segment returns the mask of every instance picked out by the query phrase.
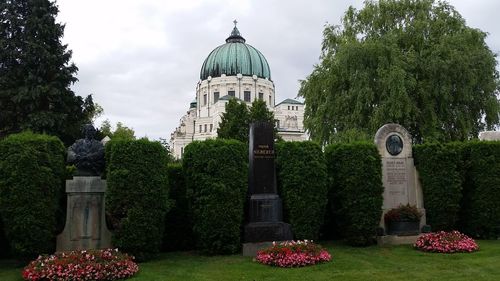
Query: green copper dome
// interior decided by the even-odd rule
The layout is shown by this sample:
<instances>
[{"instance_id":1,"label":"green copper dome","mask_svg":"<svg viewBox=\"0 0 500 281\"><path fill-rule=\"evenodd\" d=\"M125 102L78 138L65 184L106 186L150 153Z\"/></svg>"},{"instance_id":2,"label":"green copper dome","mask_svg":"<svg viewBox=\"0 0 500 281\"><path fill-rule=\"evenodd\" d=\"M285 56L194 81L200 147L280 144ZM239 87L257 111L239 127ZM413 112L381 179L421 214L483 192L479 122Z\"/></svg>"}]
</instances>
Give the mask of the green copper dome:
<instances>
[{"instance_id":1,"label":"green copper dome","mask_svg":"<svg viewBox=\"0 0 500 281\"><path fill-rule=\"evenodd\" d=\"M226 39L226 43L214 49L208 56L204 62L200 74L200 80L206 80L209 76L214 77L219 77L223 74L230 76L234 76L240 73L245 76L251 76L255 75L258 77L271 79L270 69L267 61L261 52L260 52L255 48L245 43L245 39L241 36L239 31L235 26L232 31L230 36Z\"/></svg>"}]
</instances>

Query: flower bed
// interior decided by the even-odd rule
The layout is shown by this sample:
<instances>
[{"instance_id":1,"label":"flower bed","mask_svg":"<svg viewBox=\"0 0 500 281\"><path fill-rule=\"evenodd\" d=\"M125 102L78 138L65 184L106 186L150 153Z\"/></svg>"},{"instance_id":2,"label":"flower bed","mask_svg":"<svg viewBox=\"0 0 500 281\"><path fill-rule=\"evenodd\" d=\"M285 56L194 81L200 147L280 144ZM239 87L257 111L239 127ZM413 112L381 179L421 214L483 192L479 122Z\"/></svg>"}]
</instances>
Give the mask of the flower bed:
<instances>
[{"instance_id":1,"label":"flower bed","mask_svg":"<svg viewBox=\"0 0 500 281\"><path fill-rule=\"evenodd\" d=\"M39 257L24 268L22 275L24 279L33 281L40 280L114 280L127 278L135 274L139 269L137 264L133 261L133 257L121 253L116 249L106 249L104 250L89 250L65 252L60 252L53 255L44 255Z\"/></svg>"},{"instance_id":2,"label":"flower bed","mask_svg":"<svg viewBox=\"0 0 500 281\"><path fill-rule=\"evenodd\" d=\"M479 248L475 241L471 238L457 231L445 232L446 231L437 232L425 234L418 238L414 246L416 248L423 251L430 252L448 253L467 252L472 252L478 250Z\"/></svg>"},{"instance_id":3,"label":"flower bed","mask_svg":"<svg viewBox=\"0 0 500 281\"><path fill-rule=\"evenodd\" d=\"M302 241L287 241L279 243L273 242L272 246L257 253L256 261L263 264L281 267L299 267L316 264L322 262L331 261L331 255L324 249L311 241L304 240Z\"/></svg>"}]
</instances>

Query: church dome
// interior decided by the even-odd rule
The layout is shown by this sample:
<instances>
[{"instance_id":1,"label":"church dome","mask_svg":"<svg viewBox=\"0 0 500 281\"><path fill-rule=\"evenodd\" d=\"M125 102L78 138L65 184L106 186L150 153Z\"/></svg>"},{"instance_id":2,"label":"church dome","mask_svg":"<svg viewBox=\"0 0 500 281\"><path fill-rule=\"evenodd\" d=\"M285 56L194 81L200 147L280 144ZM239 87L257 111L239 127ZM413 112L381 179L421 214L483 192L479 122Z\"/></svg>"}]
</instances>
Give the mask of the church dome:
<instances>
[{"instance_id":1,"label":"church dome","mask_svg":"<svg viewBox=\"0 0 500 281\"><path fill-rule=\"evenodd\" d=\"M235 26L230 35L226 40L226 44L220 45L211 52L205 60L200 72L200 80L206 80L209 76L214 77L219 77L223 74L230 76L241 74L245 76L251 76L255 75L260 78L267 78L271 80L270 68L266 59L261 52L252 46L245 43L246 41L241 35L236 26L236 21Z\"/></svg>"}]
</instances>

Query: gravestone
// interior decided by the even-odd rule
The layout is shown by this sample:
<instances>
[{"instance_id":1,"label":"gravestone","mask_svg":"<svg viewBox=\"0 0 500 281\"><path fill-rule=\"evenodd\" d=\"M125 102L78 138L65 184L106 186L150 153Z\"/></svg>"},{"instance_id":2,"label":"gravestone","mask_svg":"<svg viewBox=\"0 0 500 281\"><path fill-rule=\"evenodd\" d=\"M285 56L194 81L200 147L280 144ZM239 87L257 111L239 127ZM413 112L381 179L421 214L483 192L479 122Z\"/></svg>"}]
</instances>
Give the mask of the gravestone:
<instances>
[{"instance_id":1,"label":"gravestone","mask_svg":"<svg viewBox=\"0 0 500 281\"><path fill-rule=\"evenodd\" d=\"M382 160L382 170L384 191L383 196L383 213L380 222L380 227L386 229L384 221L384 215L387 211L400 205L404 205L409 204L417 207L423 214L420 223L420 228L426 224L425 211L423 203L423 196L421 186L418 179L418 175L414 165L414 161L412 155L412 141L411 136L405 128L398 124L386 124L379 129L375 136L375 142Z\"/></svg>"},{"instance_id":2,"label":"gravestone","mask_svg":"<svg viewBox=\"0 0 500 281\"><path fill-rule=\"evenodd\" d=\"M244 234L243 255L248 256L256 256L256 251L271 244L274 241L281 241L290 240L293 238L290 225L286 223L282 222L282 202L277 193L275 169L274 130L272 124L265 122L256 122L251 124L249 136L249 179L248 194L249 198L248 205L248 223L244 229Z\"/></svg>"},{"instance_id":3,"label":"gravestone","mask_svg":"<svg viewBox=\"0 0 500 281\"><path fill-rule=\"evenodd\" d=\"M94 138L96 131L91 125L85 125L83 131L85 135L85 139L78 139L68 150L68 163L76 166L76 176L72 179L66 181L67 204L66 224L63 232L58 235L56 250L61 251L111 248L111 234L106 225L105 216L105 202L106 180L101 179L100 175L104 168L104 149L103 144Z\"/></svg>"}]
</instances>

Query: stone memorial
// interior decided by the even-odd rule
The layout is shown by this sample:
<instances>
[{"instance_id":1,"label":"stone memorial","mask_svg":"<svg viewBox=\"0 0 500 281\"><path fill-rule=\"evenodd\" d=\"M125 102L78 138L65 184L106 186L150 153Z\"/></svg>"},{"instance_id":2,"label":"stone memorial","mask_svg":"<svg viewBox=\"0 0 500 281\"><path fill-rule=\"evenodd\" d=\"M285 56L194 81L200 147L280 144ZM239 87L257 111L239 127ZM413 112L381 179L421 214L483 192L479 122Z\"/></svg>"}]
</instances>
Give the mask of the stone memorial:
<instances>
[{"instance_id":1,"label":"stone memorial","mask_svg":"<svg viewBox=\"0 0 500 281\"><path fill-rule=\"evenodd\" d=\"M423 196L421 186L419 182L412 155L412 140L411 136L405 128L397 124L386 124L379 129L375 136L375 143L381 156L382 164L382 171L384 191L383 196L383 213L380 222L380 227L387 230L384 220L384 214L391 209L399 206L408 204L416 207L423 215L420 221L420 228L426 224L425 211L423 203ZM412 241L413 237L408 239Z\"/></svg>"},{"instance_id":2,"label":"stone memorial","mask_svg":"<svg viewBox=\"0 0 500 281\"><path fill-rule=\"evenodd\" d=\"M68 163L75 165L77 169L74 178L66 181L67 205L66 223L63 232L57 236L57 244L56 251L111 248L111 234L106 225L105 214L105 204L104 197L106 189L106 181L100 178L104 168L104 147L101 142L94 139L96 131L92 125L85 125L84 129L85 139L77 140L68 150Z\"/></svg>"},{"instance_id":3,"label":"stone memorial","mask_svg":"<svg viewBox=\"0 0 500 281\"><path fill-rule=\"evenodd\" d=\"M248 223L244 229L244 234L243 255L248 256L255 256L258 250L269 245L274 241L281 241L290 240L293 238L290 225L286 223L282 222L282 202L277 193L275 169L275 159L273 125L266 122L256 122L251 124L249 136L249 179L248 194L249 198L248 203Z\"/></svg>"}]
</instances>

